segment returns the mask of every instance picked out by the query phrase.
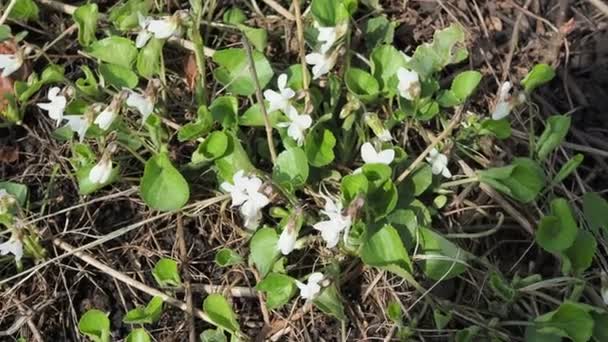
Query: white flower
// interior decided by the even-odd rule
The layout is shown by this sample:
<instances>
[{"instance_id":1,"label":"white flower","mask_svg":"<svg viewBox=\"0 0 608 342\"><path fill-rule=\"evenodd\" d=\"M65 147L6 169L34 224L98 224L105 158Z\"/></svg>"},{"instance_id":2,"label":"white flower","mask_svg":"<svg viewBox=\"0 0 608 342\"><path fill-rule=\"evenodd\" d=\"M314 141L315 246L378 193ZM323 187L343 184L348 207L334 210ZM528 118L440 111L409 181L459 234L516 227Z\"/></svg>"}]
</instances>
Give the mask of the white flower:
<instances>
[{"instance_id":1,"label":"white flower","mask_svg":"<svg viewBox=\"0 0 608 342\"><path fill-rule=\"evenodd\" d=\"M336 58L335 53L329 56L325 54L321 53L314 52L309 54L305 57L307 65L308 64L314 65L312 69L313 75L313 79L316 79L323 75L328 73L334 66L336 62Z\"/></svg>"},{"instance_id":2,"label":"white flower","mask_svg":"<svg viewBox=\"0 0 608 342\"><path fill-rule=\"evenodd\" d=\"M112 171L112 160L108 157L104 157L89 171L89 179L92 183L97 184L105 184L110 178Z\"/></svg>"},{"instance_id":3,"label":"white flower","mask_svg":"<svg viewBox=\"0 0 608 342\"><path fill-rule=\"evenodd\" d=\"M319 283L323 280L324 276L322 273L316 272L309 275L307 281L307 285L301 282L296 280L296 285L300 291L300 296L308 301L313 300L320 293L321 287Z\"/></svg>"},{"instance_id":4,"label":"white flower","mask_svg":"<svg viewBox=\"0 0 608 342\"><path fill-rule=\"evenodd\" d=\"M327 196L322 195L326 201L324 209L320 212L329 218L327 220L319 222L313 225L313 229L320 231L323 239L327 244L327 248L333 248L338 244L341 232L345 230L345 239L348 234L348 230L351 224L351 217L342 215L342 206L340 202L335 202Z\"/></svg>"},{"instance_id":5,"label":"white flower","mask_svg":"<svg viewBox=\"0 0 608 342\"><path fill-rule=\"evenodd\" d=\"M418 74L414 71L401 67L397 71L397 77L399 82L398 87L399 94L403 97L408 100L413 100L419 96L421 92L421 87Z\"/></svg>"},{"instance_id":6,"label":"white flower","mask_svg":"<svg viewBox=\"0 0 608 342\"><path fill-rule=\"evenodd\" d=\"M0 189L0 215L6 214L9 210L16 202L15 198L4 189Z\"/></svg>"},{"instance_id":7,"label":"white flower","mask_svg":"<svg viewBox=\"0 0 608 342\"><path fill-rule=\"evenodd\" d=\"M286 114L289 119L289 122L278 123L278 127L287 127L288 136L295 140L298 146L301 146L304 142L304 133L312 124L312 119L310 115L299 115L294 107L290 107L287 111Z\"/></svg>"},{"instance_id":8,"label":"white flower","mask_svg":"<svg viewBox=\"0 0 608 342\"><path fill-rule=\"evenodd\" d=\"M0 69L4 69L0 75L1 77L7 77L19 69L23 64L23 58L22 53L18 52L14 54L0 54Z\"/></svg>"},{"instance_id":9,"label":"white flower","mask_svg":"<svg viewBox=\"0 0 608 342\"><path fill-rule=\"evenodd\" d=\"M94 123L98 125L104 131L108 129L114 120L117 114L111 105L107 107L95 118Z\"/></svg>"},{"instance_id":10,"label":"white flower","mask_svg":"<svg viewBox=\"0 0 608 342\"><path fill-rule=\"evenodd\" d=\"M13 234L9 240L5 242L0 244L0 255L6 255L10 253L14 255L16 261L19 261L23 256L23 246L21 241Z\"/></svg>"},{"instance_id":11,"label":"white flower","mask_svg":"<svg viewBox=\"0 0 608 342\"><path fill-rule=\"evenodd\" d=\"M67 120L67 125L72 131L76 132L79 137L79 141L81 142L84 140L86 133L88 129L91 124L90 119L88 119L86 115L65 115L63 118Z\"/></svg>"},{"instance_id":12,"label":"white flower","mask_svg":"<svg viewBox=\"0 0 608 342\"><path fill-rule=\"evenodd\" d=\"M377 135L378 139L383 142L387 142L392 141L393 138L392 135L388 129L383 129L379 135Z\"/></svg>"},{"instance_id":13,"label":"white flower","mask_svg":"<svg viewBox=\"0 0 608 342\"><path fill-rule=\"evenodd\" d=\"M179 35L179 21L177 17L173 16L169 17L165 17L159 20L148 20L147 30L153 34L156 39L166 39L174 35Z\"/></svg>"},{"instance_id":14,"label":"white flower","mask_svg":"<svg viewBox=\"0 0 608 342\"><path fill-rule=\"evenodd\" d=\"M142 116L143 123L145 123L150 114L152 114L155 105L154 101L151 97L134 92L129 90L129 94L126 101L127 106L136 108Z\"/></svg>"},{"instance_id":15,"label":"white flower","mask_svg":"<svg viewBox=\"0 0 608 342\"><path fill-rule=\"evenodd\" d=\"M432 173L436 175L441 174L446 178L450 178L453 176L447 166L448 162L447 156L443 154L438 152L434 147L430 152L426 159L431 165L432 169Z\"/></svg>"},{"instance_id":16,"label":"white flower","mask_svg":"<svg viewBox=\"0 0 608 342\"><path fill-rule=\"evenodd\" d=\"M281 110L285 113L292 107L290 104L290 99L294 97L295 93L292 89L287 87L287 74L282 74L278 77L277 82L279 92L274 91L269 89L264 91L264 96L265 100L269 102L268 112L273 112L277 110Z\"/></svg>"},{"instance_id":17,"label":"white flower","mask_svg":"<svg viewBox=\"0 0 608 342\"><path fill-rule=\"evenodd\" d=\"M151 38L153 34L149 31L148 30L149 23L152 21L152 17L145 17L140 13L138 11L138 21L140 29L136 38L136 42L135 43L137 48L142 48L148 41Z\"/></svg>"},{"instance_id":18,"label":"white flower","mask_svg":"<svg viewBox=\"0 0 608 342\"><path fill-rule=\"evenodd\" d=\"M371 143L367 142L361 146L361 156L365 164L369 164L378 163L389 165L394 160L395 152L393 149L389 149L383 150L379 152L375 149Z\"/></svg>"},{"instance_id":19,"label":"white flower","mask_svg":"<svg viewBox=\"0 0 608 342\"><path fill-rule=\"evenodd\" d=\"M298 234L298 233L293 225L287 225L283 230L279 238L278 243L278 247L283 255L287 255L294 250Z\"/></svg>"},{"instance_id":20,"label":"white flower","mask_svg":"<svg viewBox=\"0 0 608 342\"><path fill-rule=\"evenodd\" d=\"M492 120L500 120L508 116L511 111L513 107L513 104L511 100L511 96L510 92L512 87L511 83L507 81L502 84L499 90L498 99L496 105L492 114Z\"/></svg>"},{"instance_id":21,"label":"white flower","mask_svg":"<svg viewBox=\"0 0 608 342\"><path fill-rule=\"evenodd\" d=\"M262 186L262 180L254 176L250 177L244 176L244 171L240 170L233 175L233 184L228 182L224 182L220 185L221 189L231 194L233 207L240 206L240 212L245 222L244 223L248 229L256 229L261 218L261 209L271 202L266 196L259 191Z\"/></svg>"},{"instance_id":22,"label":"white flower","mask_svg":"<svg viewBox=\"0 0 608 342\"><path fill-rule=\"evenodd\" d=\"M324 42L320 47L320 52L324 54L328 52L338 39L344 35L348 27L346 22L338 25L334 27L324 27L320 26L316 21L314 25L318 31L317 42Z\"/></svg>"},{"instance_id":23,"label":"white flower","mask_svg":"<svg viewBox=\"0 0 608 342\"><path fill-rule=\"evenodd\" d=\"M47 111L50 118L56 121L56 124L58 127L63 119L64 112L67 102L66 97L62 95L59 95L61 89L57 87L52 87L49 91L47 96L50 102L46 103L38 103L37 106L42 109Z\"/></svg>"}]
</instances>

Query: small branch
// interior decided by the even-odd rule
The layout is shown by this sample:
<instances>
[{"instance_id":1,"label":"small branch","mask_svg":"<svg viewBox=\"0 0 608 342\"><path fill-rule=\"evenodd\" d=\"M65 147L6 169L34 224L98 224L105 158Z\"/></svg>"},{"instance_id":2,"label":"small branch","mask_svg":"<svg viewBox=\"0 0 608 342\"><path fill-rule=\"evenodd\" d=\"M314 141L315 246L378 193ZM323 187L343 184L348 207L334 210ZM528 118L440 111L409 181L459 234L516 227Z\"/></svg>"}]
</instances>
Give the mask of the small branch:
<instances>
[{"instance_id":1,"label":"small branch","mask_svg":"<svg viewBox=\"0 0 608 342\"><path fill-rule=\"evenodd\" d=\"M404 180L419 164L423 162L425 158L437 144L446 138L450 134L457 124L459 122L462 111L461 107L457 108L454 116L448 125L440 135L433 141L429 145L414 161L401 175L397 178L395 183L398 184Z\"/></svg>"},{"instance_id":2,"label":"small branch","mask_svg":"<svg viewBox=\"0 0 608 342\"><path fill-rule=\"evenodd\" d=\"M58 238L57 238L52 241L56 246L70 254L76 256L85 262L112 277L151 296L158 296L162 298L164 302L199 318L206 322L215 326L216 325L210 318L210 317L200 310L190 308L187 304L176 299L160 291L123 274L104 264L89 255L77 250L76 248Z\"/></svg>"},{"instance_id":3,"label":"small branch","mask_svg":"<svg viewBox=\"0 0 608 342\"><path fill-rule=\"evenodd\" d=\"M189 262L187 254L187 248L184 233L182 215L178 212L176 223L176 238L177 240L181 263L181 270L184 277L184 284L186 303L189 312L192 312L194 307L190 282L190 275L188 271L188 264ZM190 314L186 313L186 318L189 328L189 342L196 342L196 333L194 321L194 317Z\"/></svg>"},{"instance_id":4,"label":"small branch","mask_svg":"<svg viewBox=\"0 0 608 342\"><path fill-rule=\"evenodd\" d=\"M267 5L290 21L294 21L295 19L293 15L286 9L274 0L263 0Z\"/></svg>"},{"instance_id":5,"label":"small branch","mask_svg":"<svg viewBox=\"0 0 608 342\"><path fill-rule=\"evenodd\" d=\"M265 105L261 87L258 78L254 60L252 48L250 44L245 36L243 36L242 41L246 49L249 64L249 68L251 72L254 82L256 89L256 97L261 110L263 114L265 127L266 131L267 141L273 165L275 165L277 156L272 135L273 133L272 127L270 121Z\"/></svg>"},{"instance_id":6,"label":"small branch","mask_svg":"<svg viewBox=\"0 0 608 342\"><path fill-rule=\"evenodd\" d=\"M3 14L1 18L0 19L0 25L3 25L13 8L17 2L17 0L11 0L11 1L5 9Z\"/></svg>"},{"instance_id":7,"label":"small branch","mask_svg":"<svg viewBox=\"0 0 608 342\"><path fill-rule=\"evenodd\" d=\"M603 13L604 15L608 17L608 5L601 0L586 0L590 3Z\"/></svg>"},{"instance_id":8,"label":"small branch","mask_svg":"<svg viewBox=\"0 0 608 342\"><path fill-rule=\"evenodd\" d=\"M257 292L254 288L238 286L229 286L219 285L205 284L191 283L190 285L192 292L202 292L210 294L213 293L229 293L231 297L246 298L257 298ZM179 288L171 288L178 292L182 292L186 290L183 286Z\"/></svg>"},{"instance_id":9,"label":"small branch","mask_svg":"<svg viewBox=\"0 0 608 342\"><path fill-rule=\"evenodd\" d=\"M506 60L504 64L502 78L502 82L506 81L509 74L510 67L512 62L513 55L517 46L519 39L519 30L524 13L520 12L517 16L511 36L510 46L508 54ZM527 10L532 0L527 0L523 8Z\"/></svg>"}]
</instances>

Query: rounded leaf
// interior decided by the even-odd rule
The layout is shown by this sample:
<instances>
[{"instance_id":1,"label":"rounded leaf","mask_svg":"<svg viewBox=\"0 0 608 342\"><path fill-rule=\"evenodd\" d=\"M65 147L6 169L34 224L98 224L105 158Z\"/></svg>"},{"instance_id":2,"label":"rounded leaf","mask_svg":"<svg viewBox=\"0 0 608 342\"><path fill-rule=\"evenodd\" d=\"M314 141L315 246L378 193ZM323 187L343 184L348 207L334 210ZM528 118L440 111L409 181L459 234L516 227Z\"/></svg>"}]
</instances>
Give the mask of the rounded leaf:
<instances>
[{"instance_id":1,"label":"rounded leaf","mask_svg":"<svg viewBox=\"0 0 608 342\"><path fill-rule=\"evenodd\" d=\"M190 196L189 185L180 173L172 164L167 154L161 153L149 159L144 168L144 174L141 180L140 187L141 195L145 202L152 208L163 211L170 211L179 209L185 205Z\"/></svg>"}]
</instances>

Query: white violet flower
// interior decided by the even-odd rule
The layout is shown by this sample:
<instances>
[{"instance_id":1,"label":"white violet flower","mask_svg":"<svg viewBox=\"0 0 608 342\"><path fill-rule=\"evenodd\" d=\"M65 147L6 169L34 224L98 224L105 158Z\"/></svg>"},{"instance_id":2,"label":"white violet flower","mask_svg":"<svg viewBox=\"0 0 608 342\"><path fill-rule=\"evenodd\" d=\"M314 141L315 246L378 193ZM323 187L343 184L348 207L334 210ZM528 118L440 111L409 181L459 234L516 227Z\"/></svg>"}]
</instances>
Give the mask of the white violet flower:
<instances>
[{"instance_id":1,"label":"white violet flower","mask_svg":"<svg viewBox=\"0 0 608 342\"><path fill-rule=\"evenodd\" d=\"M327 220L319 222L313 225L313 229L320 231L323 239L327 244L327 248L333 248L338 244L341 232L345 230L345 238L347 237L349 229L351 225L351 220L350 216L342 214L342 206L340 202L334 202L329 196L322 195L326 202L324 208L325 209L320 212L329 218Z\"/></svg>"},{"instance_id":2,"label":"white violet flower","mask_svg":"<svg viewBox=\"0 0 608 342\"><path fill-rule=\"evenodd\" d=\"M87 115L65 115L63 118L67 120L67 125L72 131L76 132L79 137L79 141L82 142L84 139L87 131L91 124L91 120L89 119Z\"/></svg>"},{"instance_id":3,"label":"white violet flower","mask_svg":"<svg viewBox=\"0 0 608 342\"><path fill-rule=\"evenodd\" d=\"M9 210L12 205L14 205L16 201L15 198L4 189L0 189L0 215L6 214Z\"/></svg>"},{"instance_id":4,"label":"white violet flower","mask_svg":"<svg viewBox=\"0 0 608 342\"><path fill-rule=\"evenodd\" d=\"M317 41L324 43L320 47L320 52L324 54L328 52L338 39L344 35L348 27L346 22L338 25L334 27L324 27L320 26L316 21L314 25L318 31Z\"/></svg>"},{"instance_id":5,"label":"white violet flower","mask_svg":"<svg viewBox=\"0 0 608 342\"><path fill-rule=\"evenodd\" d=\"M180 28L179 24L179 17L175 16L164 17L159 20L148 20L147 30L153 34L156 39L166 39L170 37L175 35L179 35Z\"/></svg>"},{"instance_id":6,"label":"white violet flower","mask_svg":"<svg viewBox=\"0 0 608 342\"><path fill-rule=\"evenodd\" d=\"M59 95L60 91L61 91L59 87L52 87L49 91L47 97L50 102L46 103L38 103L37 106L42 109L48 112L48 116L52 119L56 121L56 125L59 126L63 119L64 113L66 107L67 101L66 97L62 95Z\"/></svg>"},{"instance_id":7,"label":"white violet flower","mask_svg":"<svg viewBox=\"0 0 608 342\"><path fill-rule=\"evenodd\" d=\"M0 69L3 70L0 76L7 77L19 69L23 65L24 59L23 54L19 51L14 54L0 54Z\"/></svg>"},{"instance_id":8,"label":"white violet flower","mask_svg":"<svg viewBox=\"0 0 608 342\"><path fill-rule=\"evenodd\" d=\"M514 107L519 103L523 103L525 100L525 96L523 93L518 96L516 100L513 99L511 93L512 86L510 82L507 81L502 84L499 90L498 99L495 107L493 111L491 116L493 120L500 120L508 116Z\"/></svg>"},{"instance_id":9,"label":"white violet flower","mask_svg":"<svg viewBox=\"0 0 608 342\"><path fill-rule=\"evenodd\" d=\"M273 112L277 110L280 110L287 114L286 112L289 111L291 106L290 101L295 95L295 91L288 87L287 86L287 74L282 74L277 78L278 92L269 89L264 91L264 96L265 100L269 102L268 112Z\"/></svg>"},{"instance_id":10,"label":"white violet flower","mask_svg":"<svg viewBox=\"0 0 608 342\"><path fill-rule=\"evenodd\" d=\"M440 174L446 178L450 178L453 176L447 166L448 162L448 159L446 155L438 152L434 147L430 152L426 159L431 165L432 169L432 173L436 175Z\"/></svg>"},{"instance_id":11,"label":"white violet flower","mask_svg":"<svg viewBox=\"0 0 608 342\"><path fill-rule=\"evenodd\" d=\"M8 255L9 253L14 255L16 261L20 261L23 256L23 245L21 241L17 238L15 234L12 234L11 238L7 241L3 243L0 243L0 255Z\"/></svg>"},{"instance_id":12,"label":"white violet flower","mask_svg":"<svg viewBox=\"0 0 608 342\"><path fill-rule=\"evenodd\" d=\"M365 164L370 164L377 163L389 165L394 159L395 155L395 151L392 149L386 149L379 152L376 150L370 142L365 142L361 147L361 156Z\"/></svg>"},{"instance_id":13,"label":"white violet flower","mask_svg":"<svg viewBox=\"0 0 608 342\"><path fill-rule=\"evenodd\" d=\"M153 112L155 104L155 99L149 96L138 93L134 91L129 90L129 94L126 101L127 106L136 108L142 116L143 123L145 123L150 114Z\"/></svg>"},{"instance_id":14,"label":"white violet flower","mask_svg":"<svg viewBox=\"0 0 608 342\"><path fill-rule=\"evenodd\" d=\"M301 297L308 301L313 301L320 292L321 288L320 282L324 280L324 274L316 272L309 275L307 281L307 285L297 280L296 281L296 286L299 288Z\"/></svg>"},{"instance_id":15,"label":"white violet flower","mask_svg":"<svg viewBox=\"0 0 608 342\"><path fill-rule=\"evenodd\" d=\"M104 184L110 179L112 171L112 162L111 158L107 157L104 155L98 163L90 170L89 175L89 179L92 183L97 184Z\"/></svg>"},{"instance_id":16,"label":"white violet flower","mask_svg":"<svg viewBox=\"0 0 608 342\"><path fill-rule=\"evenodd\" d=\"M301 146L304 142L304 133L307 129L311 127L312 123L312 119L310 115L305 114L301 115L297 113L296 109L294 107L290 107L286 113L285 113L290 121L277 124L280 127L287 127L288 136L295 140L298 146Z\"/></svg>"},{"instance_id":17,"label":"white violet flower","mask_svg":"<svg viewBox=\"0 0 608 342\"><path fill-rule=\"evenodd\" d=\"M334 66L336 62L336 58L335 54L329 55L329 56L323 53L314 52L306 55L305 59L307 64L313 65L312 71L313 73L313 79L316 79L329 72Z\"/></svg>"},{"instance_id":18,"label":"white violet flower","mask_svg":"<svg viewBox=\"0 0 608 342\"><path fill-rule=\"evenodd\" d=\"M149 17L145 17L140 13L138 11L138 22L140 29L136 38L135 44L137 48L142 48L148 41L153 35L149 30L148 32L148 27L153 18Z\"/></svg>"},{"instance_id":19,"label":"white violet flower","mask_svg":"<svg viewBox=\"0 0 608 342\"><path fill-rule=\"evenodd\" d=\"M228 182L224 182L220 185L221 189L231 194L232 202L232 207L240 206L240 212L245 222L245 226L249 229L256 229L261 218L261 209L270 203L270 199L260 192L262 185L262 180L254 176L250 177L244 176L244 171L240 170L233 175L233 184Z\"/></svg>"},{"instance_id":20,"label":"white violet flower","mask_svg":"<svg viewBox=\"0 0 608 342\"><path fill-rule=\"evenodd\" d=\"M400 95L406 99L411 101L420 96L421 91L421 87L419 79L419 75L414 71L401 67L397 70L398 86L398 91Z\"/></svg>"},{"instance_id":21,"label":"white violet flower","mask_svg":"<svg viewBox=\"0 0 608 342\"><path fill-rule=\"evenodd\" d=\"M295 248L296 241L297 239L298 233L293 225L288 224L283 230L279 237L278 244L279 249L283 255L287 255L292 252Z\"/></svg>"},{"instance_id":22,"label":"white violet flower","mask_svg":"<svg viewBox=\"0 0 608 342\"><path fill-rule=\"evenodd\" d=\"M95 118L94 123L98 125L104 131L108 129L111 125L117 115L117 114L112 105L110 105L107 107Z\"/></svg>"},{"instance_id":23,"label":"white violet flower","mask_svg":"<svg viewBox=\"0 0 608 342\"><path fill-rule=\"evenodd\" d=\"M393 138L392 135L388 129L383 129L379 135L377 135L378 139L383 142L387 142L392 141Z\"/></svg>"}]
</instances>

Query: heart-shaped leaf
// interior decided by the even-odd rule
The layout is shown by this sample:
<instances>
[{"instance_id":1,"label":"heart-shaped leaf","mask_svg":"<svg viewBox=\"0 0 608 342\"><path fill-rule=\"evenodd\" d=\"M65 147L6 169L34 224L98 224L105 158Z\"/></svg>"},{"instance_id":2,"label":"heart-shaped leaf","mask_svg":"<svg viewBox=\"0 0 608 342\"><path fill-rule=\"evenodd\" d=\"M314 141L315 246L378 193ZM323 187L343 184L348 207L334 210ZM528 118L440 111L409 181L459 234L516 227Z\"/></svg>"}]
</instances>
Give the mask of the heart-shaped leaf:
<instances>
[{"instance_id":1,"label":"heart-shaped leaf","mask_svg":"<svg viewBox=\"0 0 608 342\"><path fill-rule=\"evenodd\" d=\"M184 206L188 200L190 195L189 185L179 172L172 164L167 154L161 153L147 160L144 170L144 174L141 180L140 187L141 196L148 205L152 208L163 211L171 211L176 210Z\"/></svg>"}]
</instances>

